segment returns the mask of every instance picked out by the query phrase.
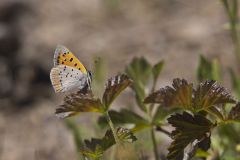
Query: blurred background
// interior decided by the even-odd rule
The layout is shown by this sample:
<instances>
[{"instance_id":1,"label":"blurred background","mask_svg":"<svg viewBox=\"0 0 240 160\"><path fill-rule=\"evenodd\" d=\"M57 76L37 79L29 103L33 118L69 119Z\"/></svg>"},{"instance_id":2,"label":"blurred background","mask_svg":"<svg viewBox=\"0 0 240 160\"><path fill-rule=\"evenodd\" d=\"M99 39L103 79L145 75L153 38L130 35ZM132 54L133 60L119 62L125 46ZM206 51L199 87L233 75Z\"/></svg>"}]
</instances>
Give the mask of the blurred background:
<instances>
[{"instance_id":1,"label":"blurred background","mask_svg":"<svg viewBox=\"0 0 240 160\"><path fill-rule=\"evenodd\" d=\"M54 116L55 107L62 103L64 94L56 95L50 83L49 73L53 65L53 55L57 44L62 44L68 47L85 65L88 69L93 70L96 58L104 59L107 78L124 71L125 66L136 56L143 56L153 64L163 59L166 64L160 77L159 86L170 84L173 78L178 77L187 79L196 82L196 71L200 53L209 58L217 58L225 69L236 63L232 42L226 25L228 21L221 2L217 0L115 0L63 0L59 1L53 0L0 0L0 160L24 160L28 159L35 160L55 160L78 159L72 135L63 122ZM224 86L230 87L227 73L224 77ZM83 121L89 121L83 118L79 120L79 124L91 128ZM86 134L86 138L90 138L94 133ZM122 105L120 99L114 106ZM128 89L124 95L131 95Z\"/></svg>"}]
</instances>

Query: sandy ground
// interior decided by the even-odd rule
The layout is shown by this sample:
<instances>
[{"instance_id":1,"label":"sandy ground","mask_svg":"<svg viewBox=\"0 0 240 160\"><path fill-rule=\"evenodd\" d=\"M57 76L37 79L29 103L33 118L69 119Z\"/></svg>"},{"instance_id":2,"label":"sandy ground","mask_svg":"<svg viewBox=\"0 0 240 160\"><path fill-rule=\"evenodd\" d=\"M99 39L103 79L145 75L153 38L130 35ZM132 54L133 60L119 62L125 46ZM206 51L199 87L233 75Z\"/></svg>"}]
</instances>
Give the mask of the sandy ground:
<instances>
[{"instance_id":1,"label":"sandy ground","mask_svg":"<svg viewBox=\"0 0 240 160\"><path fill-rule=\"evenodd\" d=\"M0 156L0 160L55 160L77 159L72 137L62 121L57 120L53 115L55 106L61 103L63 97L54 94L48 77L52 64L53 53L57 44L64 44L74 52L89 69L93 68L95 56L106 59L109 77L123 71L125 66L136 56L145 56L152 64L164 59L166 63L158 85L163 86L170 83L174 77L183 77L191 81L196 81L196 70L199 54L203 54L210 58L217 58L222 63L223 67L232 66L236 63L234 58L231 40L226 27L227 22L222 5L219 0L153 0L149 1L139 0L63 0L59 1L51 0L10 0L0 0L0 7L0 82L0 105ZM121 99L114 103L116 107L121 105ZM224 72L224 77L228 82L229 76ZM124 95L131 95L129 89ZM167 148L160 145L159 148Z\"/></svg>"}]
</instances>

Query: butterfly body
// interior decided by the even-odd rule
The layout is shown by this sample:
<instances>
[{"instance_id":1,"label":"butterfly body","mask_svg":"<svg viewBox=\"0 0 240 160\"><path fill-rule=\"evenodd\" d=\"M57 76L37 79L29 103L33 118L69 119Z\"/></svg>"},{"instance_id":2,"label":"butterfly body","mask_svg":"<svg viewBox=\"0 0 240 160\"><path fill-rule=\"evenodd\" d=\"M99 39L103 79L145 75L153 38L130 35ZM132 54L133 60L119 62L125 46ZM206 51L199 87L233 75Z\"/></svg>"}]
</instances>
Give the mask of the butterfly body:
<instances>
[{"instance_id":1,"label":"butterfly body","mask_svg":"<svg viewBox=\"0 0 240 160\"><path fill-rule=\"evenodd\" d=\"M57 46L54 56L54 66L51 70L50 74L50 78L55 92L65 92L71 90L75 88L79 88L80 90L87 87L90 88L92 79L91 72L87 70L79 60L74 56L72 52L69 51L66 47L62 46Z\"/></svg>"}]
</instances>

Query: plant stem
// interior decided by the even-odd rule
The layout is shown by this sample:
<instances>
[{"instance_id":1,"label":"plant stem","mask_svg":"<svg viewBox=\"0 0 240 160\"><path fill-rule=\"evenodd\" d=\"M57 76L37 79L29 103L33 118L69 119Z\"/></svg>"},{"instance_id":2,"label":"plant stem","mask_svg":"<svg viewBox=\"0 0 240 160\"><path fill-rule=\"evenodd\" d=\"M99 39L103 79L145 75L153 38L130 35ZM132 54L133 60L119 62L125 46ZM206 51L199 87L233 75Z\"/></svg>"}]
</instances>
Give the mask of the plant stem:
<instances>
[{"instance_id":1,"label":"plant stem","mask_svg":"<svg viewBox=\"0 0 240 160\"><path fill-rule=\"evenodd\" d=\"M164 129L160 126L157 126L156 130L166 134L167 136L171 137L171 133L168 131Z\"/></svg>"},{"instance_id":2,"label":"plant stem","mask_svg":"<svg viewBox=\"0 0 240 160\"><path fill-rule=\"evenodd\" d=\"M240 45L238 33L237 29L238 17L238 0L231 0L232 3L228 2L228 0L222 0L222 2L225 8L228 18L230 22L231 37L234 45L236 58L237 58L237 62L238 62L240 61ZM238 68L240 68L240 64L238 63Z\"/></svg>"},{"instance_id":3,"label":"plant stem","mask_svg":"<svg viewBox=\"0 0 240 160\"><path fill-rule=\"evenodd\" d=\"M158 152L156 139L155 134L154 128L152 125L151 130L151 136L153 144L154 150L155 160L159 160L159 156Z\"/></svg>"},{"instance_id":4,"label":"plant stem","mask_svg":"<svg viewBox=\"0 0 240 160\"><path fill-rule=\"evenodd\" d=\"M152 125L151 126L151 137L153 145L154 151L155 160L159 160L159 155L157 146L157 142L156 139L154 126L152 122L153 120L153 114L152 116L153 112L152 114L154 108L154 104L152 104L148 107L150 108L147 108L147 112L148 114ZM154 79L153 85L151 91L152 92L156 91L155 90L157 81L155 80Z\"/></svg>"},{"instance_id":5,"label":"plant stem","mask_svg":"<svg viewBox=\"0 0 240 160\"><path fill-rule=\"evenodd\" d=\"M114 126L108 113L108 111L106 111L105 116L110 127L112 131L116 144L119 144L120 141L119 140L116 132L114 128Z\"/></svg>"}]
</instances>

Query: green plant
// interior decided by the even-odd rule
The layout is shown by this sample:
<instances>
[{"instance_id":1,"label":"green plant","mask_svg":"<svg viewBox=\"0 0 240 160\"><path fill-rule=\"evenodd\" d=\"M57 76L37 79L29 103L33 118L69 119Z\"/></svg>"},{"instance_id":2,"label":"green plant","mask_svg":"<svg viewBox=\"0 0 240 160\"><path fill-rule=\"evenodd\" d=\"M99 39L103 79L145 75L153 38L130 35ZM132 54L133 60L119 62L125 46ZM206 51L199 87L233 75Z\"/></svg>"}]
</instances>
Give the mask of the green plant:
<instances>
[{"instance_id":1,"label":"green plant","mask_svg":"<svg viewBox=\"0 0 240 160\"><path fill-rule=\"evenodd\" d=\"M138 114L133 111L129 109L122 109L119 111L110 110L109 114L114 123L118 125L126 125L131 124L134 126L130 129L134 132L138 132L144 129L148 129L150 133L153 146L154 150L155 159L158 160L160 156L158 152L157 143L155 133L156 130L168 135L171 134L160 126L165 123L165 118L174 111L172 109L168 109L161 107L157 107L153 104L148 105L144 103L144 99L148 93L155 91L156 85L157 85L157 81L163 67L164 63L165 62L161 61L156 64L152 66L145 58L141 57L142 58L134 58L131 62L126 68L126 72L129 77L134 81L131 87L135 95L135 99L138 107L142 112L142 115ZM108 123L104 117L99 117L99 124L104 127ZM150 91L146 91L149 90L150 85Z\"/></svg>"},{"instance_id":2,"label":"green plant","mask_svg":"<svg viewBox=\"0 0 240 160\"><path fill-rule=\"evenodd\" d=\"M240 44L239 40L238 23L238 0L221 0L226 12L226 14L229 20L230 29L230 33L235 49L235 53L237 61L238 62L240 61ZM240 67L239 62L238 64L237 62L238 68Z\"/></svg>"},{"instance_id":3,"label":"green plant","mask_svg":"<svg viewBox=\"0 0 240 160\"><path fill-rule=\"evenodd\" d=\"M94 138L90 140L85 140L85 147L81 148L80 151L84 156L93 159L101 159L104 152L114 144L120 145L125 142L135 142L136 138L131 131L125 128L119 127L115 129L110 117L108 113L110 107L112 103L115 99L125 88L129 86L132 82L126 75L119 75L115 77L108 80L105 90L103 94L102 100L94 97L93 93L90 90L86 93L79 92L71 94L65 97L63 105L56 109L56 115L61 118L69 117L85 112L96 112L104 115L107 120L110 130L107 130L105 135L103 138L99 139Z\"/></svg>"},{"instance_id":4,"label":"green plant","mask_svg":"<svg viewBox=\"0 0 240 160\"><path fill-rule=\"evenodd\" d=\"M213 80L220 81L222 80L221 73L221 71L219 63L217 59L213 59L212 61L207 60L207 58L202 55L200 55L199 62L197 70L197 80L200 82L204 80L209 79Z\"/></svg>"},{"instance_id":5,"label":"green plant","mask_svg":"<svg viewBox=\"0 0 240 160\"><path fill-rule=\"evenodd\" d=\"M144 129L150 133L154 152L154 156L156 160L160 159L160 156L166 157L158 152L158 143L156 139L156 131L160 131L174 140L168 148L169 152L166 156L168 160L181 160L179 159L189 160L195 157L208 157L213 155L209 148L220 152L223 147L225 147L231 143L232 147L224 153L216 154L223 157L231 154L236 157L237 153L231 150L234 147L239 145L236 135L239 129L234 123L240 121L240 105L227 90L214 80L203 80L207 78L221 80L221 71L217 60L209 61L202 56L198 68L198 80L202 81L195 87L190 83L183 79L177 78L173 80L172 86L168 86L156 90L157 80L164 64L162 61L153 66L144 58L134 58L130 64L126 68L127 75L123 74L112 78L108 80L102 98L96 98L91 91L85 93L79 92L71 94L65 97L63 105L56 109L56 115L62 118L70 117L85 112L96 112L101 114L98 120L98 124L103 127L110 127L102 138L93 138L90 140L85 140L83 145L83 141L77 129L76 123L68 122L69 128L73 131L77 148L81 152L83 156L89 159L101 159L105 151L115 144L122 146L127 142L133 142L137 139L133 134ZM110 109L112 103L121 92L130 85L134 93L136 103L142 114L136 113L131 109L122 108L118 111ZM173 126L174 130L170 132L163 128L169 125ZM228 141L223 141L219 140L218 135L223 137ZM129 125L132 124L130 129L124 128ZM124 155L118 154L118 150L115 155ZM228 134L232 134L231 138Z\"/></svg>"},{"instance_id":6,"label":"green plant","mask_svg":"<svg viewBox=\"0 0 240 160\"><path fill-rule=\"evenodd\" d=\"M239 140L236 136L240 131L239 125L231 123L229 124L219 126L213 135L212 138L213 143L212 148L217 154L219 156L223 159L237 159L235 158L240 156L238 152L235 148L240 144ZM218 64L217 60L210 61L205 58L205 57L201 56L198 68L198 76L197 76L199 81L203 81L205 79L217 79L218 81L222 81L222 76L220 76L222 72ZM238 76L234 73L232 69L228 69L231 77L233 90L238 97L239 99L239 91L240 83L239 76ZM225 106L223 112L228 112L232 108L229 106ZM210 66L216 66L214 67L208 67ZM200 77L199 73L202 73ZM220 75L218 76L212 76L214 75Z\"/></svg>"},{"instance_id":7,"label":"green plant","mask_svg":"<svg viewBox=\"0 0 240 160\"><path fill-rule=\"evenodd\" d=\"M171 108L178 108L183 110L183 113L179 113L171 115L168 119L168 123L172 125L175 129L171 134L173 141L169 148L169 152L167 156L168 160L184 159L190 159L194 156L196 151L199 149L206 151L210 148L210 142L211 134L214 128L223 125L239 121L239 110L240 105L235 103L237 102L234 99L224 87L220 86L217 82L212 80L208 80L199 84L195 89L192 83L188 83L185 79L174 79L173 82L172 87L168 86L162 88L146 97L145 103L153 103L160 104L164 107ZM224 105L228 103L232 103L237 105L231 107L230 113L223 113ZM192 145L191 151L185 153L186 146Z\"/></svg>"}]
</instances>

